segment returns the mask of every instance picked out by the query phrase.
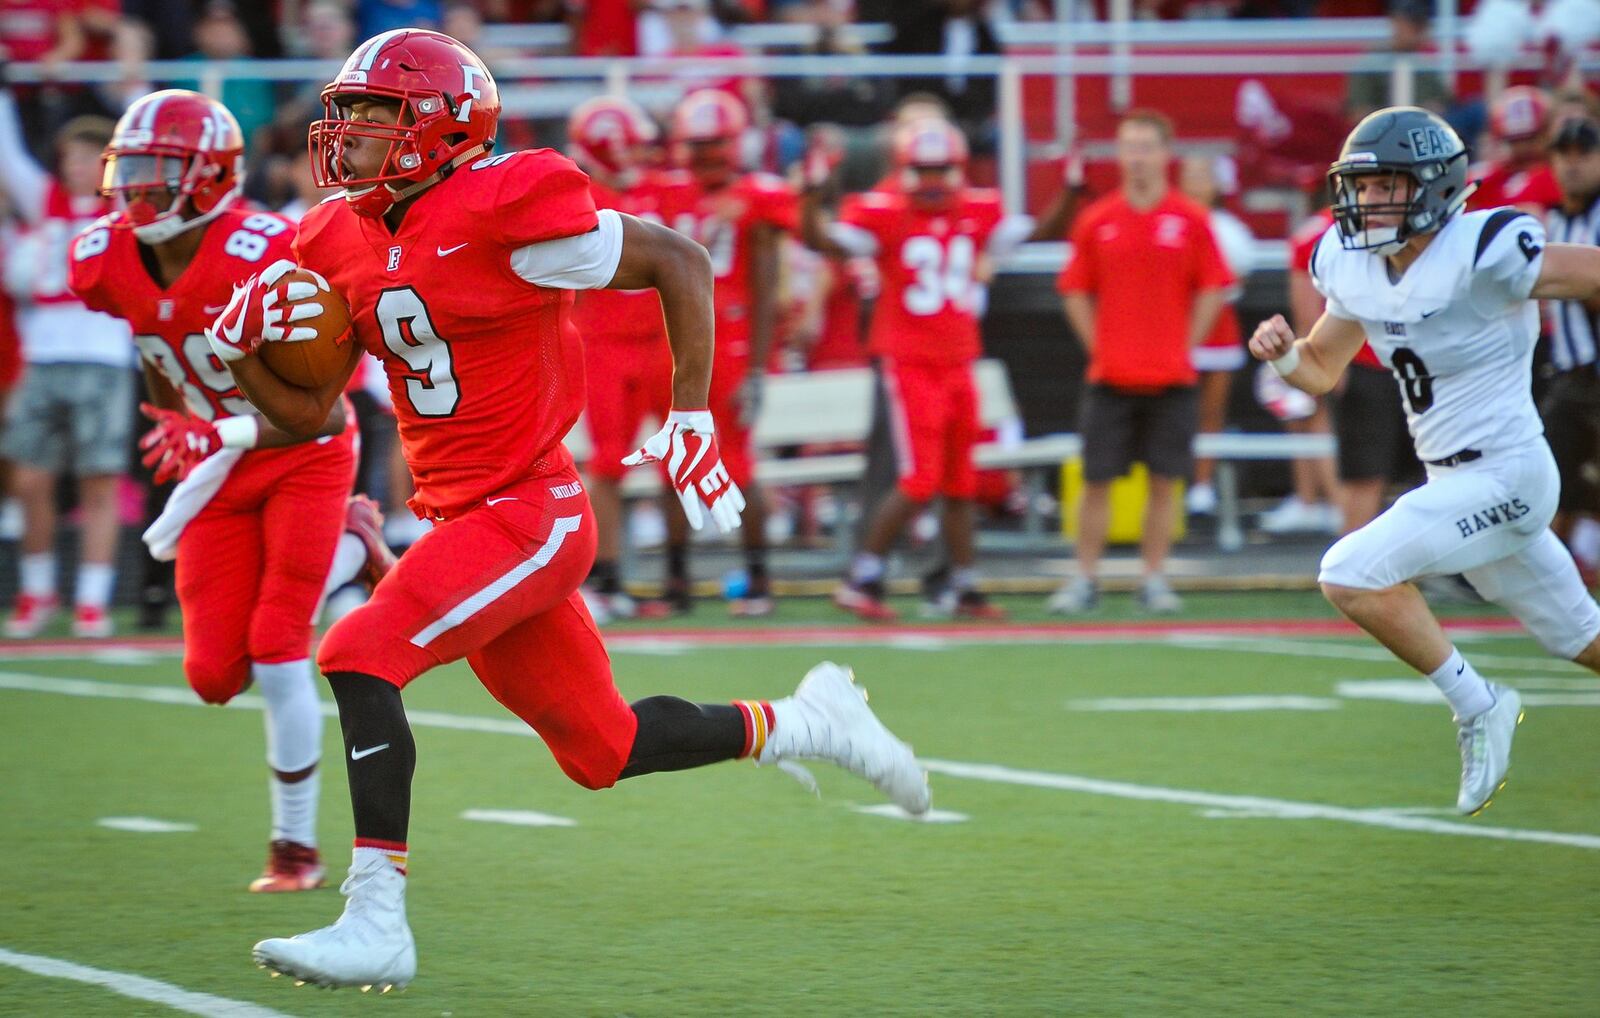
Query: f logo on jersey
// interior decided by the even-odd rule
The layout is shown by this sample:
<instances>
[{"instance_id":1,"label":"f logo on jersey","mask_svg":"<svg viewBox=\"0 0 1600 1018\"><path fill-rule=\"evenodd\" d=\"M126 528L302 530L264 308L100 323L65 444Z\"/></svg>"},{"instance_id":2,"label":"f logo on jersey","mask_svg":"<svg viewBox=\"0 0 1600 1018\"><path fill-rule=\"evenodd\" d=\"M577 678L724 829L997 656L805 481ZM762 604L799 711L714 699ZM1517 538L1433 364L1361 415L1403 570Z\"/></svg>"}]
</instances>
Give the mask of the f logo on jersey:
<instances>
[{"instance_id":1,"label":"f logo on jersey","mask_svg":"<svg viewBox=\"0 0 1600 1018\"><path fill-rule=\"evenodd\" d=\"M170 321L174 318L175 312L175 302L170 299L160 299L157 304L158 318L161 321Z\"/></svg>"},{"instance_id":2,"label":"f logo on jersey","mask_svg":"<svg viewBox=\"0 0 1600 1018\"><path fill-rule=\"evenodd\" d=\"M387 271L392 272L397 270L401 258L402 250L402 246L394 246L389 249L388 256Z\"/></svg>"}]
</instances>

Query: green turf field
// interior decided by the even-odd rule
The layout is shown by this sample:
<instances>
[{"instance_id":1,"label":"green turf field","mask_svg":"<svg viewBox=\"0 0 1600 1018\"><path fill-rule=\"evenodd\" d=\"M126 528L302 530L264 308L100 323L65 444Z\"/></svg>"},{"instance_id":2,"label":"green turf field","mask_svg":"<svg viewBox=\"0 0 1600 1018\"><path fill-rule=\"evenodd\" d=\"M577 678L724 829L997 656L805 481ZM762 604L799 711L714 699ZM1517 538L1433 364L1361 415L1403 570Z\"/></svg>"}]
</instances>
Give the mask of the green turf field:
<instances>
[{"instance_id":1,"label":"green turf field","mask_svg":"<svg viewBox=\"0 0 1600 1018\"><path fill-rule=\"evenodd\" d=\"M514 731L462 731L462 718L510 719L460 666L433 673L411 688L409 708L439 713L419 725L409 904L421 965L411 990L380 999L271 980L248 960L252 941L320 926L338 915L337 892L263 898L243 892L264 856L266 805L260 713L140 700L140 689L183 690L176 659L124 653L90 658L0 658L0 1014L95 1016L178 1013L95 986L31 974L6 963L4 951L57 959L289 1014L501 1015L1254 1014L1288 1015L1595 1014L1600 1002L1600 680L1544 656L1523 637L1475 637L1460 644L1489 676L1516 682L1529 701L1508 789L1480 819L1452 815L1458 762L1447 708L1367 642L1337 637L1170 638L1153 634L1102 642L968 644L924 638L894 646L640 646L614 655L619 684L630 698L665 691L707 700L782 695L823 656L852 663L882 717L931 762L935 806L959 822L919 824L856 811L878 801L866 784L819 764L820 801L779 771L729 763L696 773L652 776L597 794L567 783L538 742ZM1213 596L1193 601L1198 617L1326 615L1312 596ZM342 767L325 777L322 839L340 872L351 831ZM568 827L525 827L463 819L468 810L534 811L575 821ZM195 832L138 833L99 827L101 818L131 816L195 825ZM789 621L835 619L806 607L785 609ZM336 728L328 726L329 760L340 757Z\"/></svg>"}]
</instances>

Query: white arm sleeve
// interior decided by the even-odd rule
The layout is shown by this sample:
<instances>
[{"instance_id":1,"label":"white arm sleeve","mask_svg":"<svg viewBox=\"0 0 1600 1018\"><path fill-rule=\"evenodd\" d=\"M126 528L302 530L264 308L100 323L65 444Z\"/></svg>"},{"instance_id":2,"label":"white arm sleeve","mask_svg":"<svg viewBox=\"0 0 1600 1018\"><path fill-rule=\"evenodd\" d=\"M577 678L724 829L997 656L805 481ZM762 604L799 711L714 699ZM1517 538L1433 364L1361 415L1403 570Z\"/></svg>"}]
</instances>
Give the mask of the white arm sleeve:
<instances>
[{"instance_id":1,"label":"white arm sleeve","mask_svg":"<svg viewBox=\"0 0 1600 1018\"><path fill-rule=\"evenodd\" d=\"M1032 233L1036 225L1034 217L1027 215L1016 214L1005 216L990 234L987 244L987 253L993 258L1002 259L1015 252L1027 239Z\"/></svg>"},{"instance_id":2,"label":"white arm sleeve","mask_svg":"<svg viewBox=\"0 0 1600 1018\"><path fill-rule=\"evenodd\" d=\"M854 225L838 222L830 222L826 228L827 236L852 256L861 257L874 257L878 251L878 242L876 236L870 232Z\"/></svg>"},{"instance_id":3,"label":"white arm sleeve","mask_svg":"<svg viewBox=\"0 0 1600 1018\"><path fill-rule=\"evenodd\" d=\"M574 290L606 288L615 276L622 252L623 228L620 215L612 209L600 209L597 214L598 227L588 233L529 245L516 250L511 254L511 266L520 277L537 286Z\"/></svg>"},{"instance_id":4,"label":"white arm sleeve","mask_svg":"<svg viewBox=\"0 0 1600 1018\"><path fill-rule=\"evenodd\" d=\"M0 90L0 186L4 186L19 216L29 224L36 224L43 219L49 185L49 175L35 160L24 141L14 97L9 91Z\"/></svg>"}]
</instances>

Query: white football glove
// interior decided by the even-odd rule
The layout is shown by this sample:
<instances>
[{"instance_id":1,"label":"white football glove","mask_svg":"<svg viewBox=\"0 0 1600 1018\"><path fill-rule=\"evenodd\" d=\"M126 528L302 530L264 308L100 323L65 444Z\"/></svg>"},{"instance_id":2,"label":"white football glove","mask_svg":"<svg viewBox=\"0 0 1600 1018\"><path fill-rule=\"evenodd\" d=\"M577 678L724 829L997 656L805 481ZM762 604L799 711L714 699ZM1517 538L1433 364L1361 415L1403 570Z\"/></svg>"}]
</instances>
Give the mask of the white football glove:
<instances>
[{"instance_id":1,"label":"white football glove","mask_svg":"<svg viewBox=\"0 0 1600 1018\"><path fill-rule=\"evenodd\" d=\"M727 534L741 525L740 515L746 504L742 493L724 466L714 433L713 419L709 410L672 411L662 428L639 449L622 460L623 465L632 466L665 461L669 478L680 500L689 524L697 530L704 526L703 502L720 531Z\"/></svg>"},{"instance_id":2,"label":"white football glove","mask_svg":"<svg viewBox=\"0 0 1600 1018\"><path fill-rule=\"evenodd\" d=\"M261 273L260 282L264 292L261 297L263 318L262 339L268 342L300 342L315 339L317 335L316 329L306 326L291 327L293 323L313 318L321 314L324 309L321 303L307 301L321 292L331 292L331 287L323 276L313 270L304 270L316 280L315 284L297 281L283 286L277 286L282 277L299 266L287 259L279 259ZM286 309L279 306L280 301L293 306Z\"/></svg>"}]
</instances>

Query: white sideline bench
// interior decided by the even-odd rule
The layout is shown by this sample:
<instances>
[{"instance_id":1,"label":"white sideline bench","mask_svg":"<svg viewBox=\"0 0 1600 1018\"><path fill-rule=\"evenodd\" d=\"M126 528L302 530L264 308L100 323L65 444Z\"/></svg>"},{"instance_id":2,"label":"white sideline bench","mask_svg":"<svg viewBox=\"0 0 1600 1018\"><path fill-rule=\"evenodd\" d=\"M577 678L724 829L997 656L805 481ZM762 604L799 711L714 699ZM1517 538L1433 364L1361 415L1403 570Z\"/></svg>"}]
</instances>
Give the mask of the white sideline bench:
<instances>
[{"instance_id":1,"label":"white sideline bench","mask_svg":"<svg viewBox=\"0 0 1600 1018\"><path fill-rule=\"evenodd\" d=\"M754 432L758 458L756 478L769 487L851 484L860 481L867 468L863 452L823 453L779 459L770 453L783 448L865 442L870 432L873 406L873 375L869 368L854 368L767 377L762 411ZM1215 483L1218 495L1218 547L1234 551L1243 545L1236 462L1319 458L1334 455L1337 445L1332 435L1217 433L1195 435L1194 455L1217 460ZM1029 475L1030 495L1043 491L1063 462L1081 454L1081 436L1066 432L1021 440L980 443L974 450L974 463L983 469L1018 469ZM1015 420L1019 415L1004 362L987 358L974 365L981 426L987 429ZM658 471L642 468L629 471L622 488L626 498L650 498L661 490ZM586 463L593 451L585 421L580 420L565 442L579 464ZM1030 497L1028 532L1041 533L1043 528L1032 511ZM639 437L640 442L658 427L658 422L646 422Z\"/></svg>"}]
</instances>

